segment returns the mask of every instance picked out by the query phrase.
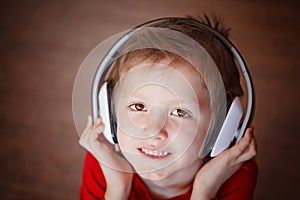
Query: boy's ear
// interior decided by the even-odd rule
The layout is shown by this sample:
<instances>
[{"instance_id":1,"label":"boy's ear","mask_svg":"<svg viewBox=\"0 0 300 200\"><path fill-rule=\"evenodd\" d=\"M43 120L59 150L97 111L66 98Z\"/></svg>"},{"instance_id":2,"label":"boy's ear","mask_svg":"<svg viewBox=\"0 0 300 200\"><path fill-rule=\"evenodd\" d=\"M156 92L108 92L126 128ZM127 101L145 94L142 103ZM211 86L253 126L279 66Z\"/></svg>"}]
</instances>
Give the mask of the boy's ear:
<instances>
[{"instance_id":1,"label":"boy's ear","mask_svg":"<svg viewBox=\"0 0 300 200\"><path fill-rule=\"evenodd\" d=\"M103 134L108 141L113 144L117 143L116 132L116 122L111 100L112 98L112 87L110 83L106 82L101 86L101 87L99 91L98 97L99 113L105 126L105 128L103 132Z\"/></svg>"},{"instance_id":2,"label":"boy's ear","mask_svg":"<svg viewBox=\"0 0 300 200\"><path fill-rule=\"evenodd\" d=\"M233 101L227 114L219 134L210 154L211 157L214 157L218 155L222 152L227 148L228 148L234 137L237 133L238 135L240 122L243 115L242 103L238 97L236 97Z\"/></svg>"}]
</instances>

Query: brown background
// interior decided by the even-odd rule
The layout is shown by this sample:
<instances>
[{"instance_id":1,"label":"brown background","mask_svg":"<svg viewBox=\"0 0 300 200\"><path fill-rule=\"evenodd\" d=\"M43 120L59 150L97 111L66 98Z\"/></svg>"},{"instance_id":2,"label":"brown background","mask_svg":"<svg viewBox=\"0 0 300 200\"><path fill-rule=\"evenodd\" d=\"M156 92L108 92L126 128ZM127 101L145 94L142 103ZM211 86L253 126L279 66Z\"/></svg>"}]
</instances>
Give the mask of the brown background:
<instances>
[{"instance_id":1,"label":"brown background","mask_svg":"<svg viewBox=\"0 0 300 200\"><path fill-rule=\"evenodd\" d=\"M232 40L243 54L252 73L257 95L257 103L255 120L256 134L259 146L258 161L260 170L255 199L297 199L300 186L300 170L299 152L300 148L299 121L299 73L300 69L299 54L300 17L298 1L237 1L233 0L213 1L185 0L139 1L53 0L45 1L31 0L1 2L0 15L0 103L1 107L0 114L0 199L77 199L81 178L82 165L85 152L78 144L78 136L74 127L72 115L72 88L76 73L81 63L90 50L101 41L113 34L123 31L149 19L166 16L200 15L205 12L221 14L224 18L224 22L232 28Z\"/></svg>"}]
</instances>

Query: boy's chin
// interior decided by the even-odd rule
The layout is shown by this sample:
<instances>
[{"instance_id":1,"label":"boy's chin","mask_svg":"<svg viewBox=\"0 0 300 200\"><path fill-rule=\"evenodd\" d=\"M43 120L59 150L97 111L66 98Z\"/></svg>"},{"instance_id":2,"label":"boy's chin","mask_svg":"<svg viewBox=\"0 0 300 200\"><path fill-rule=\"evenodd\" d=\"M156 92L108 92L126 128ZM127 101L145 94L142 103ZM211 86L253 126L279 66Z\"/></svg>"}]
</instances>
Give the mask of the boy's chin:
<instances>
[{"instance_id":1,"label":"boy's chin","mask_svg":"<svg viewBox=\"0 0 300 200\"><path fill-rule=\"evenodd\" d=\"M147 172L143 172L141 173L137 172L142 179L145 179L151 181L160 181L166 179L169 175L169 173L167 173L167 170L155 170L157 171Z\"/></svg>"}]
</instances>

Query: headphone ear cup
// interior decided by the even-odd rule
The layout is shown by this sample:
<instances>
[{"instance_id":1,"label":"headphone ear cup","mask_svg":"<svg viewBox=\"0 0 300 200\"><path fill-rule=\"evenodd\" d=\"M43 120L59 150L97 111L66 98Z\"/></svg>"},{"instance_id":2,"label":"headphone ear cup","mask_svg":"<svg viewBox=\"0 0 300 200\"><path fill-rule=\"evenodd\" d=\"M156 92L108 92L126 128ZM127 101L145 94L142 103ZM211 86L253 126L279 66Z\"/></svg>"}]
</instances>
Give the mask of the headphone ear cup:
<instances>
[{"instance_id":1,"label":"headphone ear cup","mask_svg":"<svg viewBox=\"0 0 300 200\"><path fill-rule=\"evenodd\" d=\"M239 125L241 119L243 115L243 112L242 105L240 100L237 96L233 101L228 112L216 141L212 149L210 156L213 157L217 156L227 148L228 148L235 135L238 130Z\"/></svg>"},{"instance_id":2,"label":"headphone ear cup","mask_svg":"<svg viewBox=\"0 0 300 200\"><path fill-rule=\"evenodd\" d=\"M110 91L108 82L106 82L101 86L98 97L99 104L99 113L105 126L103 133L104 136L111 144L118 143L114 140L116 140L113 129L112 125L111 107L110 103L111 95L111 91Z\"/></svg>"}]
</instances>

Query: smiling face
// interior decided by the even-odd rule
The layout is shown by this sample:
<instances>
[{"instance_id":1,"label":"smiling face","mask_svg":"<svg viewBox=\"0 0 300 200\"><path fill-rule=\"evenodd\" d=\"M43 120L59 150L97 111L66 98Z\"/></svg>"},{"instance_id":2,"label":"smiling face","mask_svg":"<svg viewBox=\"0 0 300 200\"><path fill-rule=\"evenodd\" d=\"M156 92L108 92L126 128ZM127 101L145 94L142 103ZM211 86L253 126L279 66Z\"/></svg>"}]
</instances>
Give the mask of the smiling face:
<instances>
[{"instance_id":1,"label":"smiling face","mask_svg":"<svg viewBox=\"0 0 300 200\"><path fill-rule=\"evenodd\" d=\"M193 168L199 168L202 162L199 158L210 123L211 115L210 111L209 96L199 73L190 65L182 66L182 63L177 65L169 66L161 62L159 63L144 63L133 68L123 75L115 87L114 96L115 108L118 125L117 134L119 144L122 152L126 158L132 165L140 176L146 179L155 180L161 180L176 174L187 173Z\"/></svg>"}]
</instances>

